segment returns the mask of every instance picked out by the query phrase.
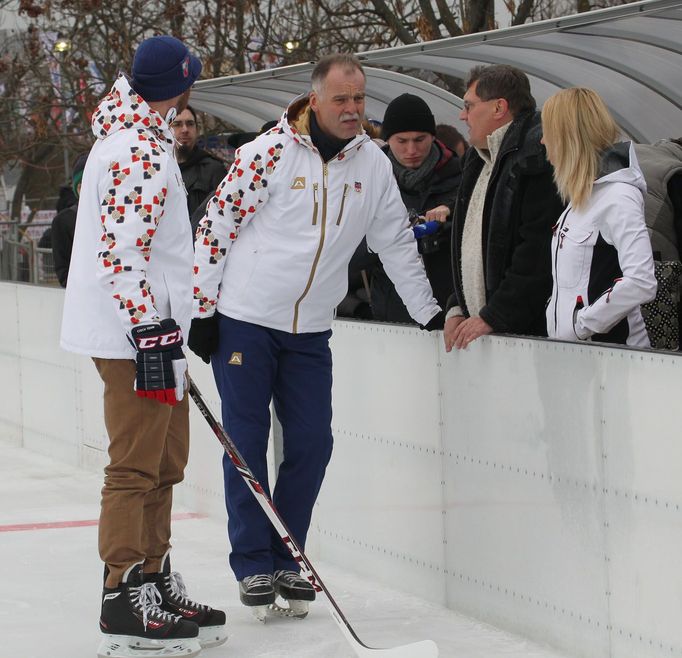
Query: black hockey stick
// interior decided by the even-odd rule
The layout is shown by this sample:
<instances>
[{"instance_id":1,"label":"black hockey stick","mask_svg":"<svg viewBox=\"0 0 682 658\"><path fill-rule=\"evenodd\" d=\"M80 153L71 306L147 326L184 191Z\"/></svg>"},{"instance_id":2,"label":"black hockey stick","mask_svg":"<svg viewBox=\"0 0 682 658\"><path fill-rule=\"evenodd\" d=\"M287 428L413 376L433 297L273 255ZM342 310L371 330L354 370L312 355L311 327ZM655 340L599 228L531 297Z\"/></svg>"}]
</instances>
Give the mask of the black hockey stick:
<instances>
[{"instance_id":1,"label":"black hockey stick","mask_svg":"<svg viewBox=\"0 0 682 658\"><path fill-rule=\"evenodd\" d=\"M270 498L247 465L230 437L222 426L216 419L204 401L194 382L190 377L189 394L219 440L233 464L247 484L289 551L301 568L301 573L311 584L317 592L323 592L328 602L331 615L345 637L359 658L438 658L438 647L431 639L389 649L380 649L369 647L360 640L301 548L292 536Z\"/></svg>"}]
</instances>

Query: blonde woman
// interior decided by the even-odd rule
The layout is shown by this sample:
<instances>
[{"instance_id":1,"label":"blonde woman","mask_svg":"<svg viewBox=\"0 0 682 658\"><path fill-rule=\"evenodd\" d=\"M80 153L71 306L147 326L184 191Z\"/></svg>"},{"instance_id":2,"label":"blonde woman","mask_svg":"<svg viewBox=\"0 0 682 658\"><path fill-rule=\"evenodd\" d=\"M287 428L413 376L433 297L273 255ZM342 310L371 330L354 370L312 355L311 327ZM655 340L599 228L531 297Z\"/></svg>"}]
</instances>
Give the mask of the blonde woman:
<instances>
[{"instance_id":1,"label":"blonde woman","mask_svg":"<svg viewBox=\"0 0 682 658\"><path fill-rule=\"evenodd\" d=\"M644 197L646 186L631 143L617 143L619 129L597 92L582 88L571 88L559 92L548 99L542 110L543 140L560 195L568 205L553 228L552 253L553 290L546 312L549 337L567 340L591 340L649 348L650 344L639 305L654 299L657 287L651 247L644 220Z\"/></svg>"}]
</instances>

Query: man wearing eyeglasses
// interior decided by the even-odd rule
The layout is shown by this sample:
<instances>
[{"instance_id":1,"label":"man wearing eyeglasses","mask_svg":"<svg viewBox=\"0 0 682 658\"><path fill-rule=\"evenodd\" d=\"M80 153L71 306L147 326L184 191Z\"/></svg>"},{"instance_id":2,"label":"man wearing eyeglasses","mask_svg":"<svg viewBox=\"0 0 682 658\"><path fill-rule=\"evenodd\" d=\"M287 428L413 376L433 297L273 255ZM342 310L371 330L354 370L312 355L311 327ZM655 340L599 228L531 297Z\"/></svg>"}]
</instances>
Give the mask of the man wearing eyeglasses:
<instances>
[{"instance_id":1,"label":"man wearing eyeglasses","mask_svg":"<svg viewBox=\"0 0 682 658\"><path fill-rule=\"evenodd\" d=\"M446 350L465 348L480 336L492 333L546 335L544 307L551 292L550 250L551 228L560 214L563 206L553 181L552 170L540 141L542 137L540 119L527 77L522 71L507 65L477 66L469 72L460 119L468 125L470 147L464 157L462 179L454 210L452 250L455 291L448 301L444 337Z\"/></svg>"},{"instance_id":2,"label":"man wearing eyeglasses","mask_svg":"<svg viewBox=\"0 0 682 658\"><path fill-rule=\"evenodd\" d=\"M197 116L195 110L189 105L184 111L179 114L173 122L172 126L176 141L176 157L179 164L187 195L188 212L191 218L194 211L204 200L207 196L215 191L225 175L227 170L224 163L209 153L197 146L198 133Z\"/></svg>"}]
</instances>

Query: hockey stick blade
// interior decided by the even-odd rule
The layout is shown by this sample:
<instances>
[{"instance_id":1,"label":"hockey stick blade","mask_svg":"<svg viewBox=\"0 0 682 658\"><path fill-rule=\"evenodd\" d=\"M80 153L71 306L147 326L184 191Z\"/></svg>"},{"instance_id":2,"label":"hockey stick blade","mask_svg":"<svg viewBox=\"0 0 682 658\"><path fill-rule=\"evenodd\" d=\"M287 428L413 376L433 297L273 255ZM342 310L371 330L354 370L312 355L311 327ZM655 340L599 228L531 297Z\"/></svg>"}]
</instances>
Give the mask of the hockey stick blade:
<instances>
[{"instance_id":1,"label":"hockey stick blade","mask_svg":"<svg viewBox=\"0 0 682 658\"><path fill-rule=\"evenodd\" d=\"M436 644L431 639L418 642L389 649L374 649L366 647L358 648L354 647L359 658L438 658L439 652Z\"/></svg>"},{"instance_id":2,"label":"hockey stick blade","mask_svg":"<svg viewBox=\"0 0 682 658\"><path fill-rule=\"evenodd\" d=\"M438 647L433 641L428 640L387 649L369 647L360 640L329 591L322 581L307 557L287 528L282 518L268 495L253 474L224 428L215 418L203 399L202 395L190 376L189 381L189 393L201 413L222 445L226 453L246 483L294 559L301 568L301 575L309 581L316 591L324 593L329 607L330 613L343 635L359 658L438 658Z\"/></svg>"}]
</instances>

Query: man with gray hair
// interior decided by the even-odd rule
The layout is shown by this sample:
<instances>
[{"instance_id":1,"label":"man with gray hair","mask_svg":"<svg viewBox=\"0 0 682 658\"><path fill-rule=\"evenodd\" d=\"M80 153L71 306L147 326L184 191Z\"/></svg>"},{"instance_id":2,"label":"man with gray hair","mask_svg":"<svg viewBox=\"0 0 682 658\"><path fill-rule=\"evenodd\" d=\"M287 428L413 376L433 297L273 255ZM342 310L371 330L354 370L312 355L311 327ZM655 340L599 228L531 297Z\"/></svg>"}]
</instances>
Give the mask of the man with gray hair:
<instances>
[{"instance_id":1,"label":"man with gray hair","mask_svg":"<svg viewBox=\"0 0 682 658\"><path fill-rule=\"evenodd\" d=\"M209 205L197 232L195 260L195 301L189 347L212 366L221 398L224 425L260 483L269 489L266 456L270 423L269 405L272 398L282 428L284 460L280 466L272 499L299 544L304 546L313 509L332 450L331 414L332 364L329 341L334 310L346 293L349 260L363 237L380 258L414 320L430 329L437 324L440 311L424 271L389 161L361 128L365 104L365 74L359 61L351 55L331 55L319 61L312 73L312 92L293 101L274 128L238 149L234 164ZM261 619L277 594L289 601L289 614L303 617L315 593L311 585L300 577L298 564L291 556L235 468L223 458L231 566L240 585L240 598Z\"/></svg>"},{"instance_id":2,"label":"man with gray hair","mask_svg":"<svg viewBox=\"0 0 682 658\"><path fill-rule=\"evenodd\" d=\"M444 337L446 350L465 348L478 337L495 332L546 336L545 305L551 291L550 250L551 228L559 217L563 206L553 181L553 174L542 144L540 118L527 76L521 71L508 65L475 66L469 73L461 118L468 124L470 148L464 158L461 184L455 205L452 243L455 292L448 301Z\"/></svg>"}]
</instances>

